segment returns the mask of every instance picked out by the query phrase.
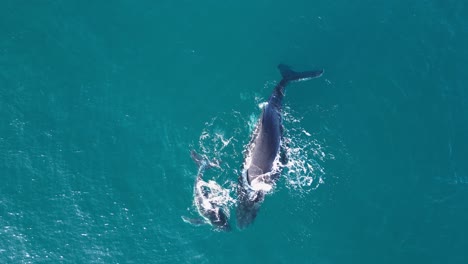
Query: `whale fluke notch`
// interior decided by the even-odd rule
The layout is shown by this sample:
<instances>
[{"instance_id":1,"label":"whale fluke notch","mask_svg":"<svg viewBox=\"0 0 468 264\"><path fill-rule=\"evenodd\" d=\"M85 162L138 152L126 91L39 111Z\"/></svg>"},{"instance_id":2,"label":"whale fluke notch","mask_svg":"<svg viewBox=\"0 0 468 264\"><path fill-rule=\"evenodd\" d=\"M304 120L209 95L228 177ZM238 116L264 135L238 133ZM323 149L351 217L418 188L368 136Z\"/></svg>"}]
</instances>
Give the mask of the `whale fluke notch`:
<instances>
[{"instance_id":1,"label":"whale fluke notch","mask_svg":"<svg viewBox=\"0 0 468 264\"><path fill-rule=\"evenodd\" d=\"M323 69L319 70L311 71L297 72L293 70L290 66L284 64L280 64L279 63L278 68L282 76L283 80L287 82L302 81L308 80L322 76L322 75L324 71Z\"/></svg>"}]
</instances>

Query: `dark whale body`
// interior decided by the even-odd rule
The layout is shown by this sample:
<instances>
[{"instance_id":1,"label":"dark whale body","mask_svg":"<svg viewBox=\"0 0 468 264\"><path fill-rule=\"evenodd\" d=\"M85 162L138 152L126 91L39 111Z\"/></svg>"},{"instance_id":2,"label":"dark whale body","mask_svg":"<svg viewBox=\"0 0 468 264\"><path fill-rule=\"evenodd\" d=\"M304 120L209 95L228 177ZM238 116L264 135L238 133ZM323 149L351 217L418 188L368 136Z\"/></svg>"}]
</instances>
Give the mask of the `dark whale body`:
<instances>
[{"instance_id":1,"label":"dark whale body","mask_svg":"<svg viewBox=\"0 0 468 264\"><path fill-rule=\"evenodd\" d=\"M270 191L279 176L280 170L273 170L275 162L279 160L279 156L283 130L282 127L282 105L285 89L289 82L308 80L319 77L323 74L323 70L299 72L295 72L289 67L281 63L278 67L283 78L275 88L262 112L262 113L247 149L243 172L239 177L238 193L237 216L237 223L240 228L244 228L253 222L266 193Z\"/></svg>"}]
</instances>

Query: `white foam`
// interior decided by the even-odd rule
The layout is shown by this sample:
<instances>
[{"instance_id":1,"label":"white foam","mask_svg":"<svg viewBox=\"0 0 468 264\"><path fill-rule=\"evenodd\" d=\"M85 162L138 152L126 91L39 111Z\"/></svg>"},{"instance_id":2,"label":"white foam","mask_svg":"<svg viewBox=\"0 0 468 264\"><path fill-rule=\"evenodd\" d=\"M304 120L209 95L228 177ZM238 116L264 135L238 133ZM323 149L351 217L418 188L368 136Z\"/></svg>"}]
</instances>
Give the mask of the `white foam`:
<instances>
[{"instance_id":1,"label":"white foam","mask_svg":"<svg viewBox=\"0 0 468 264\"><path fill-rule=\"evenodd\" d=\"M261 110L262 109L268 105L268 102L262 102L258 104L258 106Z\"/></svg>"},{"instance_id":2,"label":"white foam","mask_svg":"<svg viewBox=\"0 0 468 264\"><path fill-rule=\"evenodd\" d=\"M270 184L264 182L260 180L256 180L259 178L255 178L251 183L251 188L256 191L270 192L272 190L273 186Z\"/></svg>"}]
</instances>

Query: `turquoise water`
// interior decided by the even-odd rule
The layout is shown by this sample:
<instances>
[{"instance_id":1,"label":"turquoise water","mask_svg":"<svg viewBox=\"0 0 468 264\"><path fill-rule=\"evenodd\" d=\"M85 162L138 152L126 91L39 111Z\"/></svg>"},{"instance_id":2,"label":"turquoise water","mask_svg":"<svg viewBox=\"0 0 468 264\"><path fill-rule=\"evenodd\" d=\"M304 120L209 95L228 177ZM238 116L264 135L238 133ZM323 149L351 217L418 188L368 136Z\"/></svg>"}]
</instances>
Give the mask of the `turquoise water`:
<instances>
[{"instance_id":1,"label":"turquoise water","mask_svg":"<svg viewBox=\"0 0 468 264\"><path fill-rule=\"evenodd\" d=\"M0 10L0 245L0 263L467 263L468 233L468 78L466 72L468 57L468 6L464 1L288 1L100 1L17 1L3 0ZM192 226L182 221L181 216L197 216L193 203L193 184L197 169L189 155L191 148L221 161L221 167L206 173L206 180L215 180L235 198L235 186L243 161L243 151L260 110L259 105L266 100L280 76L275 67L281 61L299 69L326 69L321 79L289 85L286 98L285 125L292 165L285 169L273 193L267 196L253 225L242 231L216 232L209 226ZM231 220L235 226L235 209L231 202Z\"/></svg>"}]
</instances>

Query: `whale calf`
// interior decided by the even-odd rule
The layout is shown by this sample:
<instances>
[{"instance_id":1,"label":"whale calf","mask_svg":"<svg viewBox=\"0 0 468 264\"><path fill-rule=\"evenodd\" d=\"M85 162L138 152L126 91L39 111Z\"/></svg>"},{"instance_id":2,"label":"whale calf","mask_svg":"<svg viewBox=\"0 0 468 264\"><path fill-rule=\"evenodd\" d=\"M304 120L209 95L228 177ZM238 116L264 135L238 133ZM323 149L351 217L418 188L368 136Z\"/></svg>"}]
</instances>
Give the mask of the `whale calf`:
<instances>
[{"instance_id":1,"label":"whale calf","mask_svg":"<svg viewBox=\"0 0 468 264\"><path fill-rule=\"evenodd\" d=\"M279 169L274 169L274 164L280 160L280 149L283 131L282 124L282 103L286 86L291 82L308 80L319 77L323 74L323 70L296 72L286 65L280 64L278 68L282 76L281 81L277 84L263 109L250 141L247 147L243 169L241 174L238 179L238 187L237 191L238 197L237 208L236 212L237 218L237 224L241 229L246 227L254 221L260 206L264 199L265 194L269 192L273 187L275 182L279 177L280 172Z\"/></svg>"},{"instance_id":2,"label":"whale calf","mask_svg":"<svg viewBox=\"0 0 468 264\"><path fill-rule=\"evenodd\" d=\"M219 204L210 198L210 186L201 178L206 170L213 167L219 167L218 163L214 161L210 161L193 151L191 151L191 156L198 166L198 171L194 186L194 203L199 213L202 218L192 218L182 217L183 221L196 225L200 225L205 223L210 224L217 230L224 231L230 231L231 229L228 217Z\"/></svg>"}]
</instances>

